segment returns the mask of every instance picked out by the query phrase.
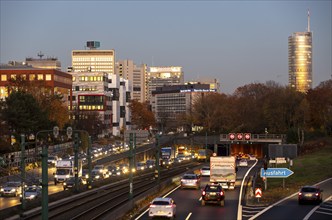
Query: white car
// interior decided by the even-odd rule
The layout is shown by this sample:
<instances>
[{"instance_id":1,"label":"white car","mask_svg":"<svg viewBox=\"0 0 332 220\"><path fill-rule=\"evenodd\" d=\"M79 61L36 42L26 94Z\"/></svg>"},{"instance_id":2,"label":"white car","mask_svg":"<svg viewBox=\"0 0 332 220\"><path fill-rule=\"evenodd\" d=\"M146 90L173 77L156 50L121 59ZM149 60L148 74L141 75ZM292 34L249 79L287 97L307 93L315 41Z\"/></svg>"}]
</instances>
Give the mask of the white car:
<instances>
[{"instance_id":1,"label":"white car","mask_svg":"<svg viewBox=\"0 0 332 220\"><path fill-rule=\"evenodd\" d=\"M242 167L247 167L248 165L248 163L246 159L242 159L241 161L240 159L239 166Z\"/></svg>"},{"instance_id":2,"label":"white car","mask_svg":"<svg viewBox=\"0 0 332 220\"><path fill-rule=\"evenodd\" d=\"M22 192L21 182L8 182L5 186L1 187L0 192L1 190L1 195L4 196L15 196L15 197L20 195Z\"/></svg>"},{"instance_id":3,"label":"white car","mask_svg":"<svg viewBox=\"0 0 332 220\"><path fill-rule=\"evenodd\" d=\"M36 186L34 185L32 186L28 186L24 191L25 199L30 200L31 200L41 197L42 191L40 190L42 190L40 186Z\"/></svg>"},{"instance_id":4,"label":"white car","mask_svg":"<svg viewBox=\"0 0 332 220\"><path fill-rule=\"evenodd\" d=\"M176 214L176 205L173 199L168 197L164 198L158 197L160 198L156 198L150 203L149 210L149 216L150 218L157 217L163 217L174 218Z\"/></svg>"},{"instance_id":5,"label":"white car","mask_svg":"<svg viewBox=\"0 0 332 220\"><path fill-rule=\"evenodd\" d=\"M206 166L202 167L200 170L201 176L210 176L210 167Z\"/></svg>"}]
</instances>

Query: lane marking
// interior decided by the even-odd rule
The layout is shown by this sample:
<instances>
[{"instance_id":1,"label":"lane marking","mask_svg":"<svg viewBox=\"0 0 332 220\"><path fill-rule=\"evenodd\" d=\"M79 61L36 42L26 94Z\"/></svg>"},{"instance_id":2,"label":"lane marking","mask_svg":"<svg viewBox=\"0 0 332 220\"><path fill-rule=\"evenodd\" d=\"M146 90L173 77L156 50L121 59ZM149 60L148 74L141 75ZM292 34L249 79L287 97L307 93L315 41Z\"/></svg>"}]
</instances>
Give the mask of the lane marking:
<instances>
[{"instance_id":1,"label":"lane marking","mask_svg":"<svg viewBox=\"0 0 332 220\"><path fill-rule=\"evenodd\" d=\"M308 220L311 216L320 206L321 205L318 205L316 206L305 216L303 220ZM332 196L330 196L330 197L324 200L324 202L330 199L331 197L332 199Z\"/></svg>"},{"instance_id":2,"label":"lane marking","mask_svg":"<svg viewBox=\"0 0 332 220\"><path fill-rule=\"evenodd\" d=\"M258 161L256 158L254 165L251 166L248 170L243 178L241 185L239 197L238 207L237 220L242 220L242 207L241 202L242 198L242 194L244 182L247 176L253 167L255 167L255 166L258 162Z\"/></svg>"},{"instance_id":3,"label":"lane marking","mask_svg":"<svg viewBox=\"0 0 332 220\"><path fill-rule=\"evenodd\" d=\"M180 185L176 187L172 190L163 196L163 198L167 197L167 196L176 190L180 187ZM134 219L136 220L140 219L143 215L149 211L149 208L147 209L143 212L137 217Z\"/></svg>"},{"instance_id":4,"label":"lane marking","mask_svg":"<svg viewBox=\"0 0 332 220\"><path fill-rule=\"evenodd\" d=\"M253 220L261 215L270 209L274 206L275 206L281 203L294 196L298 194L298 192L297 192L293 194L273 204L268 207L260 212L256 214L256 215L249 219L249 220ZM314 184L315 185L323 184L324 183L328 181L332 180L332 178L328 178L330 179L327 179L318 183Z\"/></svg>"},{"instance_id":5,"label":"lane marking","mask_svg":"<svg viewBox=\"0 0 332 220\"><path fill-rule=\"evenodd\" d=\"M191 211L186 218L185 219L185 220L189 220L189 219L192 214Z\"/></svg>"},{"instance_id":6,"label":"lane marking","mask_svg":"<svg viewBox=\"0 0 332 220\"><path fill-rule=\"evenodd\" d=\"M323 212L319 211L316 211L316 213L318 213L326 215L332 215L332 213Z\"/></svg>"}]
</instances>

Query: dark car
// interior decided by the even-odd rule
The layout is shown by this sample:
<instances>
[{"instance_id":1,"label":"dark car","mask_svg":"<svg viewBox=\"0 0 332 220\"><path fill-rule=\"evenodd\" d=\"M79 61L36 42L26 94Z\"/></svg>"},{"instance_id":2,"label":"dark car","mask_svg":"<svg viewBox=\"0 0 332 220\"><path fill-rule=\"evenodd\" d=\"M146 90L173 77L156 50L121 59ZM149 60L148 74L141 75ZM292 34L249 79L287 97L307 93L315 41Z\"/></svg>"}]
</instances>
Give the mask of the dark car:
<instances>
[{"instance_id":1,"label":"dark car","mask_svg":"<svg viewBox=\"0 0 332 220\"><path fill-rule=\"evenodd\" d=\"M75 186L75 177L71 177L67 179L66 180L63 184L63 188L64 190L72 188L76 187ZM78 180L78 184L79 188L83 183L82 180L83 179L79 177Z\"/></svg>"},{"instance_id":2,"label":"dark car","mask_svg":"<svg viewBox=\"0 0 332 220\"><path fill-rule=\"evenodd\" d=\"M299 204L303 204L305 202L313 202L318 204L322 202L322 190L319 188L315 186L305 186L301 188L298 194L298 202Z\"/></svg>"},{"instance_id":3,"label":"dark car","mask_svg":"<svg viewBox=\"0 0 332 220\"><path fill-rule=\"evenodd\" d=\"M201 203L203 206L207 203L214 203L219 204L222 206L226 205L225 204L225 193L221 185L219 184L207 184L202 192L202 198Z\"/></svg>"}]
</instances>

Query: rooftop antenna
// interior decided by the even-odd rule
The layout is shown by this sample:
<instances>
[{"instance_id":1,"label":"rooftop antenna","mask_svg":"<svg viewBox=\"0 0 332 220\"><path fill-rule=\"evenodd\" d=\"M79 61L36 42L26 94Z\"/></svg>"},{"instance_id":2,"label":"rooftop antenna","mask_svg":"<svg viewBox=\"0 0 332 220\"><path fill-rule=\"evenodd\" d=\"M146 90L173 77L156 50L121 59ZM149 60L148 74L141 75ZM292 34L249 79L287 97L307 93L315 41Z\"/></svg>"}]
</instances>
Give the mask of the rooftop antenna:
<instances>
[{"instance_id":1,"label":"rooftop antenna","mask_svg":"<svg viewBox=\"0 0 332 220\"><path fill-rule=\"evenodd\" d=\"M307 12L308 18L308 23L307 32L310 32L310 13L309 8Z\"/></svg>"},{"instance_id":2,"label":"rooftop antenna","mask_svg":"<svg viewBox=\"0 0 332 220\"><path fill-rule=\"evenodd\" d=\"M38 55L41 60L44 55L40 50L37 55L37 57Z\"/></svg>"}]
</instances>

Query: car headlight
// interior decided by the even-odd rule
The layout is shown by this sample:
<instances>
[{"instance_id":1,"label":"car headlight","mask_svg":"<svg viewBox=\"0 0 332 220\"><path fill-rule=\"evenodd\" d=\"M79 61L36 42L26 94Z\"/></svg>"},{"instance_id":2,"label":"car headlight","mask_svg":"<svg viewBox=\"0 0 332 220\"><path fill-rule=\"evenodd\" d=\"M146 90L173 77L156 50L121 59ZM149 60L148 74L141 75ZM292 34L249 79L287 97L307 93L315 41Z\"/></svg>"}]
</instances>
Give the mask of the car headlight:
<instances>
[{"instance_id":1,"label":"car headlight","mask_svg":"<svg viewBox=\"0 0 332 220\"><path fill-rule=\"evenodd\" d=\"M0 190L2 192L5 190L2 188Z\"/></svg>"},{"instance_id":2,"label":"car headlight","mask_svg":"<svg viewBox=\"0 0 332 220\"><path fill-rule=\"evenodd\" d=\"M53 176L56 178L58 178L58 175Z\"/></svg>"},{"instance_id":3,"label":"car headlight","mask_svg":"<svg viewBox=\"0 0 332 220\"><path fill-rule=\"evenodd\" d=\"M69 178L69 175L64 176L67 178Z\"/></svg>"},{"instance_id":4,"label":"car headlight","mask_svg":"<svg viewBox=\"0 0 332 220\"><path fill-rule=\"evenodd\" d=\"M11 189L10 192L15 192L16 190L15 189Z\"/></svg>"},{"instance_id":5,"label":"car headlight","mask_svg":"<svg viewBox=\"0 0 332 220\"><path fill-rule=\"evenodd\" d=\"M65 181L63 184L64 186L67 185Z\"/></svg>"}]
</instances>

